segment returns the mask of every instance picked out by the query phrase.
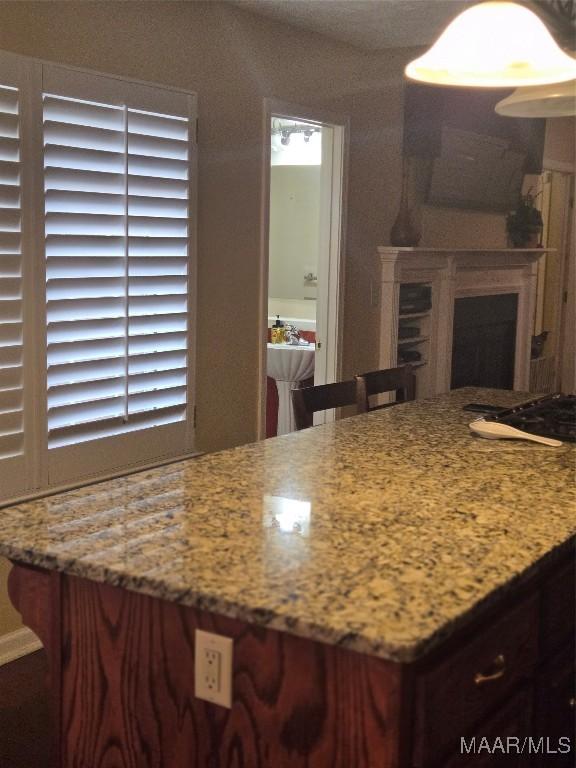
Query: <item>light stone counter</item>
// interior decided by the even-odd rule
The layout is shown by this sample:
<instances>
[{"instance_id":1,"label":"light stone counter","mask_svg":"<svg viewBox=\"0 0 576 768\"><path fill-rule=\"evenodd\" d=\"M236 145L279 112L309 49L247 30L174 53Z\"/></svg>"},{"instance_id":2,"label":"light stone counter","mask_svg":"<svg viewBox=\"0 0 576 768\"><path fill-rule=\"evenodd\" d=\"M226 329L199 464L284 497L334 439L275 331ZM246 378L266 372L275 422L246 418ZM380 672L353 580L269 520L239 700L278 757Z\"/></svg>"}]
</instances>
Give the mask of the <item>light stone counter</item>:
<instances>
[{"instance_id":1,"label":"light stone counter","mask_svg":"<svg viewBox=\"0 0 576 768\"><path fill-rule=\"evenodd\" d=\"M519 393L466 389L428 401L416 402L86 487L0 511L0 555L233 617L261 625L397 661L412 661L469 619L479 605L495 599L558 548L568 547L576 532L575 451L571 444L555 449L520 441L489 441L470 435L467 424L475 416L460 409L467 402L492 402L506 406L528 399Z\"/></svg>"}]
</instances>

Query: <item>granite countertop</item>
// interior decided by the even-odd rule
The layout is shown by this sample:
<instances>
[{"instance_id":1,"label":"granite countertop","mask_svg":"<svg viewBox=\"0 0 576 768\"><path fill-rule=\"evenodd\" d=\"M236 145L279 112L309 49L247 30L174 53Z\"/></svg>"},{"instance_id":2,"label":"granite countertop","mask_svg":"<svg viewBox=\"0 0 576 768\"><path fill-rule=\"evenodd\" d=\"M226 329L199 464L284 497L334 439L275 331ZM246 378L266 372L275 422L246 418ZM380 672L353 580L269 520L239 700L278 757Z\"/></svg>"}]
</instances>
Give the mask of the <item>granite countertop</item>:
<instances>
[{"instance_id":1,"label":"granite countertop","mask_svg":"<svg viewBox=\"0 0 576 768\"><path fill-rule=\"evenodd\" d=\"M470 618L479 605L498 598L513 583L532 572L542 558L568 543L576 532L575 445L555 449L521 441L490 441L471 435L467 425L474 415L460 409L467 402L491 402L507 406L530 398L526 394L468 388L426 401L406 404L281 437L177 463L5 509L0 512L0 553L17 561L58 570L261 625L397 661L413 661Z\"/></svg>"}]
</instances>

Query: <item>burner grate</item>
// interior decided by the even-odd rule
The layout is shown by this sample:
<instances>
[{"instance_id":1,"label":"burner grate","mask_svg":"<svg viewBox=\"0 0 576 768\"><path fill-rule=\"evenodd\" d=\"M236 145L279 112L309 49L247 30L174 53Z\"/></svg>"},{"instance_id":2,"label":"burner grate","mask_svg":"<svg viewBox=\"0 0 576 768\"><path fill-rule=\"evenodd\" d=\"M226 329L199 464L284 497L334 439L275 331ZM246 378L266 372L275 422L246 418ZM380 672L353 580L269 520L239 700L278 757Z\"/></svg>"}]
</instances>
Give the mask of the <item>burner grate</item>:
<instances>
[{"instance_id":1,"label":"burner grate","mask_svg":"<svg viewBox=\"0 0 576 768\"><path fill-rule=\"evenodd\" d=\"M493 416L486 417L490 420L504 423L529 433L546 437L556 438L561 440L576 442L576 396L572 395L554 394L515 407L501 412Z\"/></svg>"}]
</instances>

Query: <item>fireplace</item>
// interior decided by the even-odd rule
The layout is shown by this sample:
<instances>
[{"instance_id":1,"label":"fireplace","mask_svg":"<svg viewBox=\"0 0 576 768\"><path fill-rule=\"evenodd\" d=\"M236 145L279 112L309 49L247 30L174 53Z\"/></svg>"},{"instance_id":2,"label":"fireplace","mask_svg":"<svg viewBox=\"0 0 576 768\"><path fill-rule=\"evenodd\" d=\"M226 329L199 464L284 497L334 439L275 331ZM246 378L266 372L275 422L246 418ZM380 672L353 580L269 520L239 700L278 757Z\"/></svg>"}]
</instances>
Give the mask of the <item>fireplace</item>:
<instances>
[{"instance_id":1,"label":"fireplace","mask_svg":"<svg viewBox=\"0 0 576 768\"><path fill-rule=\"evenodd\" d=\"M379 368L389 368L408 360L412 363L416 376L416 397L420 399L464 386L481 386L528 391L530 383L530 351L534 320L538 261L547 249L465 249L397 248L382 246L377 249L381 264ZM409 305L407 295L422 297L422 303Z\"/></svg>"},{"instance_id":2,"label":"fireplace","mask_svg":"<svg viewBox=\"0 0 576 768\"><path fill-rule=\"evenodd\" d=\"M466 386L481 386L506 389L512 389L514 384L515 355L518 300L518 293L509 293L483 296L455 298L453 329L451 377L451 389Z\"/></svg>"}]
</instances>

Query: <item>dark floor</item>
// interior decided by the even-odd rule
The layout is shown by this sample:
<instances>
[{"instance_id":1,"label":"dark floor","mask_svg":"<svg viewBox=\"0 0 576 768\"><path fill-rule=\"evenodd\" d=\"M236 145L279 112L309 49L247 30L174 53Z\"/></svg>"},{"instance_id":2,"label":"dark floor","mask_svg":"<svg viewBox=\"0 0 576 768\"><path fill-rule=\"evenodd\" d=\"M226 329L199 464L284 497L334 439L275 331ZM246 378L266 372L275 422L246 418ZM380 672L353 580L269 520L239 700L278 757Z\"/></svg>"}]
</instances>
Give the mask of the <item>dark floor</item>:
<instances>
[{"instance_id":1,"label":"dark floor","mask_svg":"<svg viewBox=\"0 0 576 768\"><path fill-rule=\"evenodd\" d=\"M0 768L49 768L50 725L45 680L47 667L44 652L39 651L0 667Z\"/></svg>"}]
</instances>

